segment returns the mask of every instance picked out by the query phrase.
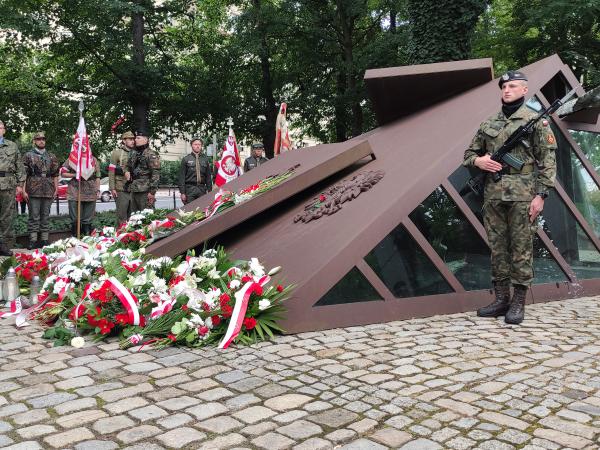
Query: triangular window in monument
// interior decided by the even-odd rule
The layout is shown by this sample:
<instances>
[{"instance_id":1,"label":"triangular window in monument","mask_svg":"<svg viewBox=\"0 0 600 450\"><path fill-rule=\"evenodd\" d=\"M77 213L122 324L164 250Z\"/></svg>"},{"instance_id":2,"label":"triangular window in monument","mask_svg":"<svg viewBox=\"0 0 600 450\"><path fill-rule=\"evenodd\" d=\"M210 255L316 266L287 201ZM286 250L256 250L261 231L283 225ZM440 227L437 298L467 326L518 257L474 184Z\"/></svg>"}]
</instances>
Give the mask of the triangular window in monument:
<instances>
[{"instance_id":1,"label":"triangular window in monument","mask_svg":"<svg viewBox=\"0 0 600 450\"><path fill-rule=\"evenodd\" d=\"M365 256L365 260L372 269L396 298L403 298L450 293L454 291L425 253L410 235L404 226L400 224L390 233Z\"/></svg>"},{"instance_id":2,"label":"triangular window in monument","mask_svg":"<svg viewBox=\"0 0 600 450\"><path fill-rule=\"evenodd\" d=\"M597 235L600 236L600 189L579 158L569 142L555 124L552 122L552 130L556 138L558 148L556 152L557 176L557 180L563 188L573 203Z\"/></svg>"},{"instance_id":3,"label":"triangular window in monument","mask_svg":"<svg viewBox=\"0 0 600 450\"><path fill-rule=\"evenodd\" d=\"M360 271L354 266L350 271L321 298L314 306L318 306L335 305L351 303L371 301L381 301L383 299Z\"/></svg>"},{"instance_id":4,"label":"triangular window in monument","mask_svg":"<svg viewBox=\"0 0 600 450\"><path fill-rule=\"evenodd\" d=\"M410 218L466 290L477 290L489 288L491 278L490 251L488 246L471 225L442 187L437 187L409 216Z\"/></svg>"},{"instance_id":5,"label":"triangular window in monument","mask_svg":"<svg viewBox=\"0 0 600 450\"><path fill-rule=\"evenodd\" d=\"M553 189L545 202L543 214L543 226L544 230L578 278L583 279L600 278L600 253L559 196Z\"/></svg>"}]
</instances>

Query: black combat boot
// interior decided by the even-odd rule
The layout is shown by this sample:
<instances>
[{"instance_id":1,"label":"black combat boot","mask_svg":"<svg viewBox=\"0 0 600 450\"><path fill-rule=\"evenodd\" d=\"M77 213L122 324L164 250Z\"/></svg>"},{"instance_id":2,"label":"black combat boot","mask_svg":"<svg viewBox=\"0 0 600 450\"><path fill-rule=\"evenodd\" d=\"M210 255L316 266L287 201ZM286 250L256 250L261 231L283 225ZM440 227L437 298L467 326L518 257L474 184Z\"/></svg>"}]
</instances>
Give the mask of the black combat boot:
<instances>
[{"instance_id":1,"label":"black combat boot","mask_svg":"<svg viewBox=\"0 0 600 450\"><path fill-rule=\"evenodd\" d=\"M71 225L71 234L73 237L77 237L77 225L73 223Z\"/></svg>"},{"instance_id":2,"label":"black combat boot","mask_svg":"<svg viewBox=\"0 0 600 450\"><path fill-rule=\"evenodd\" d=\"M49 240L41 240L40 242L39 240L39 244L38 248L40 248L50 245Z\"/></svg>"},{"instance_id":3,"label":"black combat boot","mask_svg":"<svg viewBox=\"0 0 600 450\"><path fill-rule=\"evenodd\" d=\"M510 303L510 283L507 280L494 283L495 299L492 303L477 310L477 316L482 317L496 317L504 315L508 311Z\"/></svg>"},{"instance_id":4,"label":"black combat boot","mask_svg":"<svg viewBox=\"0 0 600 450\"><path fill-rule=\"evenodd\" d=\"M505 323L510 324L520 324L524 319L525 303L528 287L521 285L515 285L514 292L509 309L505 316Z\"/></svg>"},{"instance_id":5,"label":"black combat boot","mask_svg":"<svg viewBox=\"0 0 600 450\"><path fill-rule=\"evenodd\" d=\"M33 250L39 248L40 245L38 241L30 238L27 248L29 250Z\"/></svg>"},{"instance_id":6,"label":"black combat boot","mask_svg":"<svg viewBox=\"0 0 600 450\"><path fill-rule=\"evenodd\" d=\"M0 256L12 256L12 253L6 244L2 243L0 243Z\"/></svg>"}]
</instances>

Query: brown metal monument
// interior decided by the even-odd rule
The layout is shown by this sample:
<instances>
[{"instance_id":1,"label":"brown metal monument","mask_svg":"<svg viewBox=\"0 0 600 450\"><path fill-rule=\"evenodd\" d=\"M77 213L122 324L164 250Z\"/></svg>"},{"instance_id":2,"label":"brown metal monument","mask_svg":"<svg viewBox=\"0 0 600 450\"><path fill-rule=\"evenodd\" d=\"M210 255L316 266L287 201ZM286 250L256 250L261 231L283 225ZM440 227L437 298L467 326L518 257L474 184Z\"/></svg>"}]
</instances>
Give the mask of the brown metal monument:
<instances>
[{"instance_id":1,"label":"brown metal monument","mask_svg":"<svg viewBox=\"0 0 600 450\"><path fill-rule=\"evenodd\" d=\"M234 258L259 257L268 267L283 266L278 277L297 286L286 305L288 310L283 326L289 333L475 310L491 300L489 250L481 219L481 200L461 190L470 175L461 165L463 153L481 122L499 109L500 95L489 59L370 70L364 77L380 127L342 143L323 145L287 152L229 183L226 188L235 192L266 177L297 166L293 176L272 190L202 222L190 226L149 246L148 251L156 256L175 255L206 243L224 245ZM594 109L551 120L559 146L557 153L558 176L555 189L545 203L544 222L535 239L535 280L527 302L541 302L600 294L600 178L595 168L600 166L600 134L599 111ZM520 69L529 77L528 106L536 110L576 87L578 95L585 93L571 71L556 55ZM323 214L304 214L305 208L323 193L343 197L343 203L323 207ZM186 209L205 208L213 201L214 191L188 205Z\"/></svg>"}]
</instances>

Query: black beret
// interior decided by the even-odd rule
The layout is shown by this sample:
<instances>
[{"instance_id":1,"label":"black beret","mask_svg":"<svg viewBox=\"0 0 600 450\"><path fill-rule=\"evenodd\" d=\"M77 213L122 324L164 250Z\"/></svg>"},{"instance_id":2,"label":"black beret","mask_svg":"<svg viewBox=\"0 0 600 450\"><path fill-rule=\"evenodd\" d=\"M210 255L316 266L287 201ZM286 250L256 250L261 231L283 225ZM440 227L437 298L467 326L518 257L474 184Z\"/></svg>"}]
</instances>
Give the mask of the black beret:
<instances>
[{"instance_id":1,"label":"black beret","mask_svg":"<svg viewBox=\"0 0 600 450\"><path fill-rule=\"evenodd\" d=\"M502 87L505 82L518 80L527 81L528 81L527 77L522 72L518 71L508 71L499 78L498 84L501 89Z\"/></svg>"},{"instance_id":2,"label":"black beret","mask_svg":"<svg viewBox=\"0 0 600 450\"><path fill-rule=\"evenodd\" d=\"M252 149L264 149L264 146L262 142L254 142L251 146Z\"/></svg>"}]
</instances>

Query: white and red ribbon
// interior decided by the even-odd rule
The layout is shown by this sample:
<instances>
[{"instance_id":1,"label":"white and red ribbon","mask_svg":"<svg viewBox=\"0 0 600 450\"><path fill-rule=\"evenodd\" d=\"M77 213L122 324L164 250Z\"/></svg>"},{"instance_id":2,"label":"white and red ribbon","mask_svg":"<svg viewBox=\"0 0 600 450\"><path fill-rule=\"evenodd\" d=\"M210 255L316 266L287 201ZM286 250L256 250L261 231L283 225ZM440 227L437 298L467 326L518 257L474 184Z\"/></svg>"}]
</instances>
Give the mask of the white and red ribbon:
<instances>
[{"instance_id":1,"label":"white and red ribbon","mask_svg":"<svg viewBox=\"0 0 600 450\"><path fill-rule=\"evenodd\" d=\"M271 278L267 276L264 276L257 280L248 281L239 291L234 294L235 298L235 304L227 331L220 343L218 347L220 349L226 349L234 339L238 336L241 329L251 294L257 292L262 294L262 288Z\"/></svg>"},{"instance_id":2,"label":"white and red ribbon","mask_svg":"<svg viewBox=\"0 0 600 450\"><path fill-rule=\"evenodd\" d=\"M110 277L107 281L109 288L120 300L127 312L130 323L136 326L140 324L140 317L138 307L138 301L136 297L114 277Z\"/></svg>"},{"instance_id":3,"label":"white and red ribbon","mask_svg":"<svg viewBox=\"0 0 600 450\"><path fill-rule=\"evenodd\" d=\"M17 298L11 301L10 304L10 312L0 312L0 318L9 317L21 313L22 309L22 303L20 297L17 297Z\"/></svg>"}]
</instances>

